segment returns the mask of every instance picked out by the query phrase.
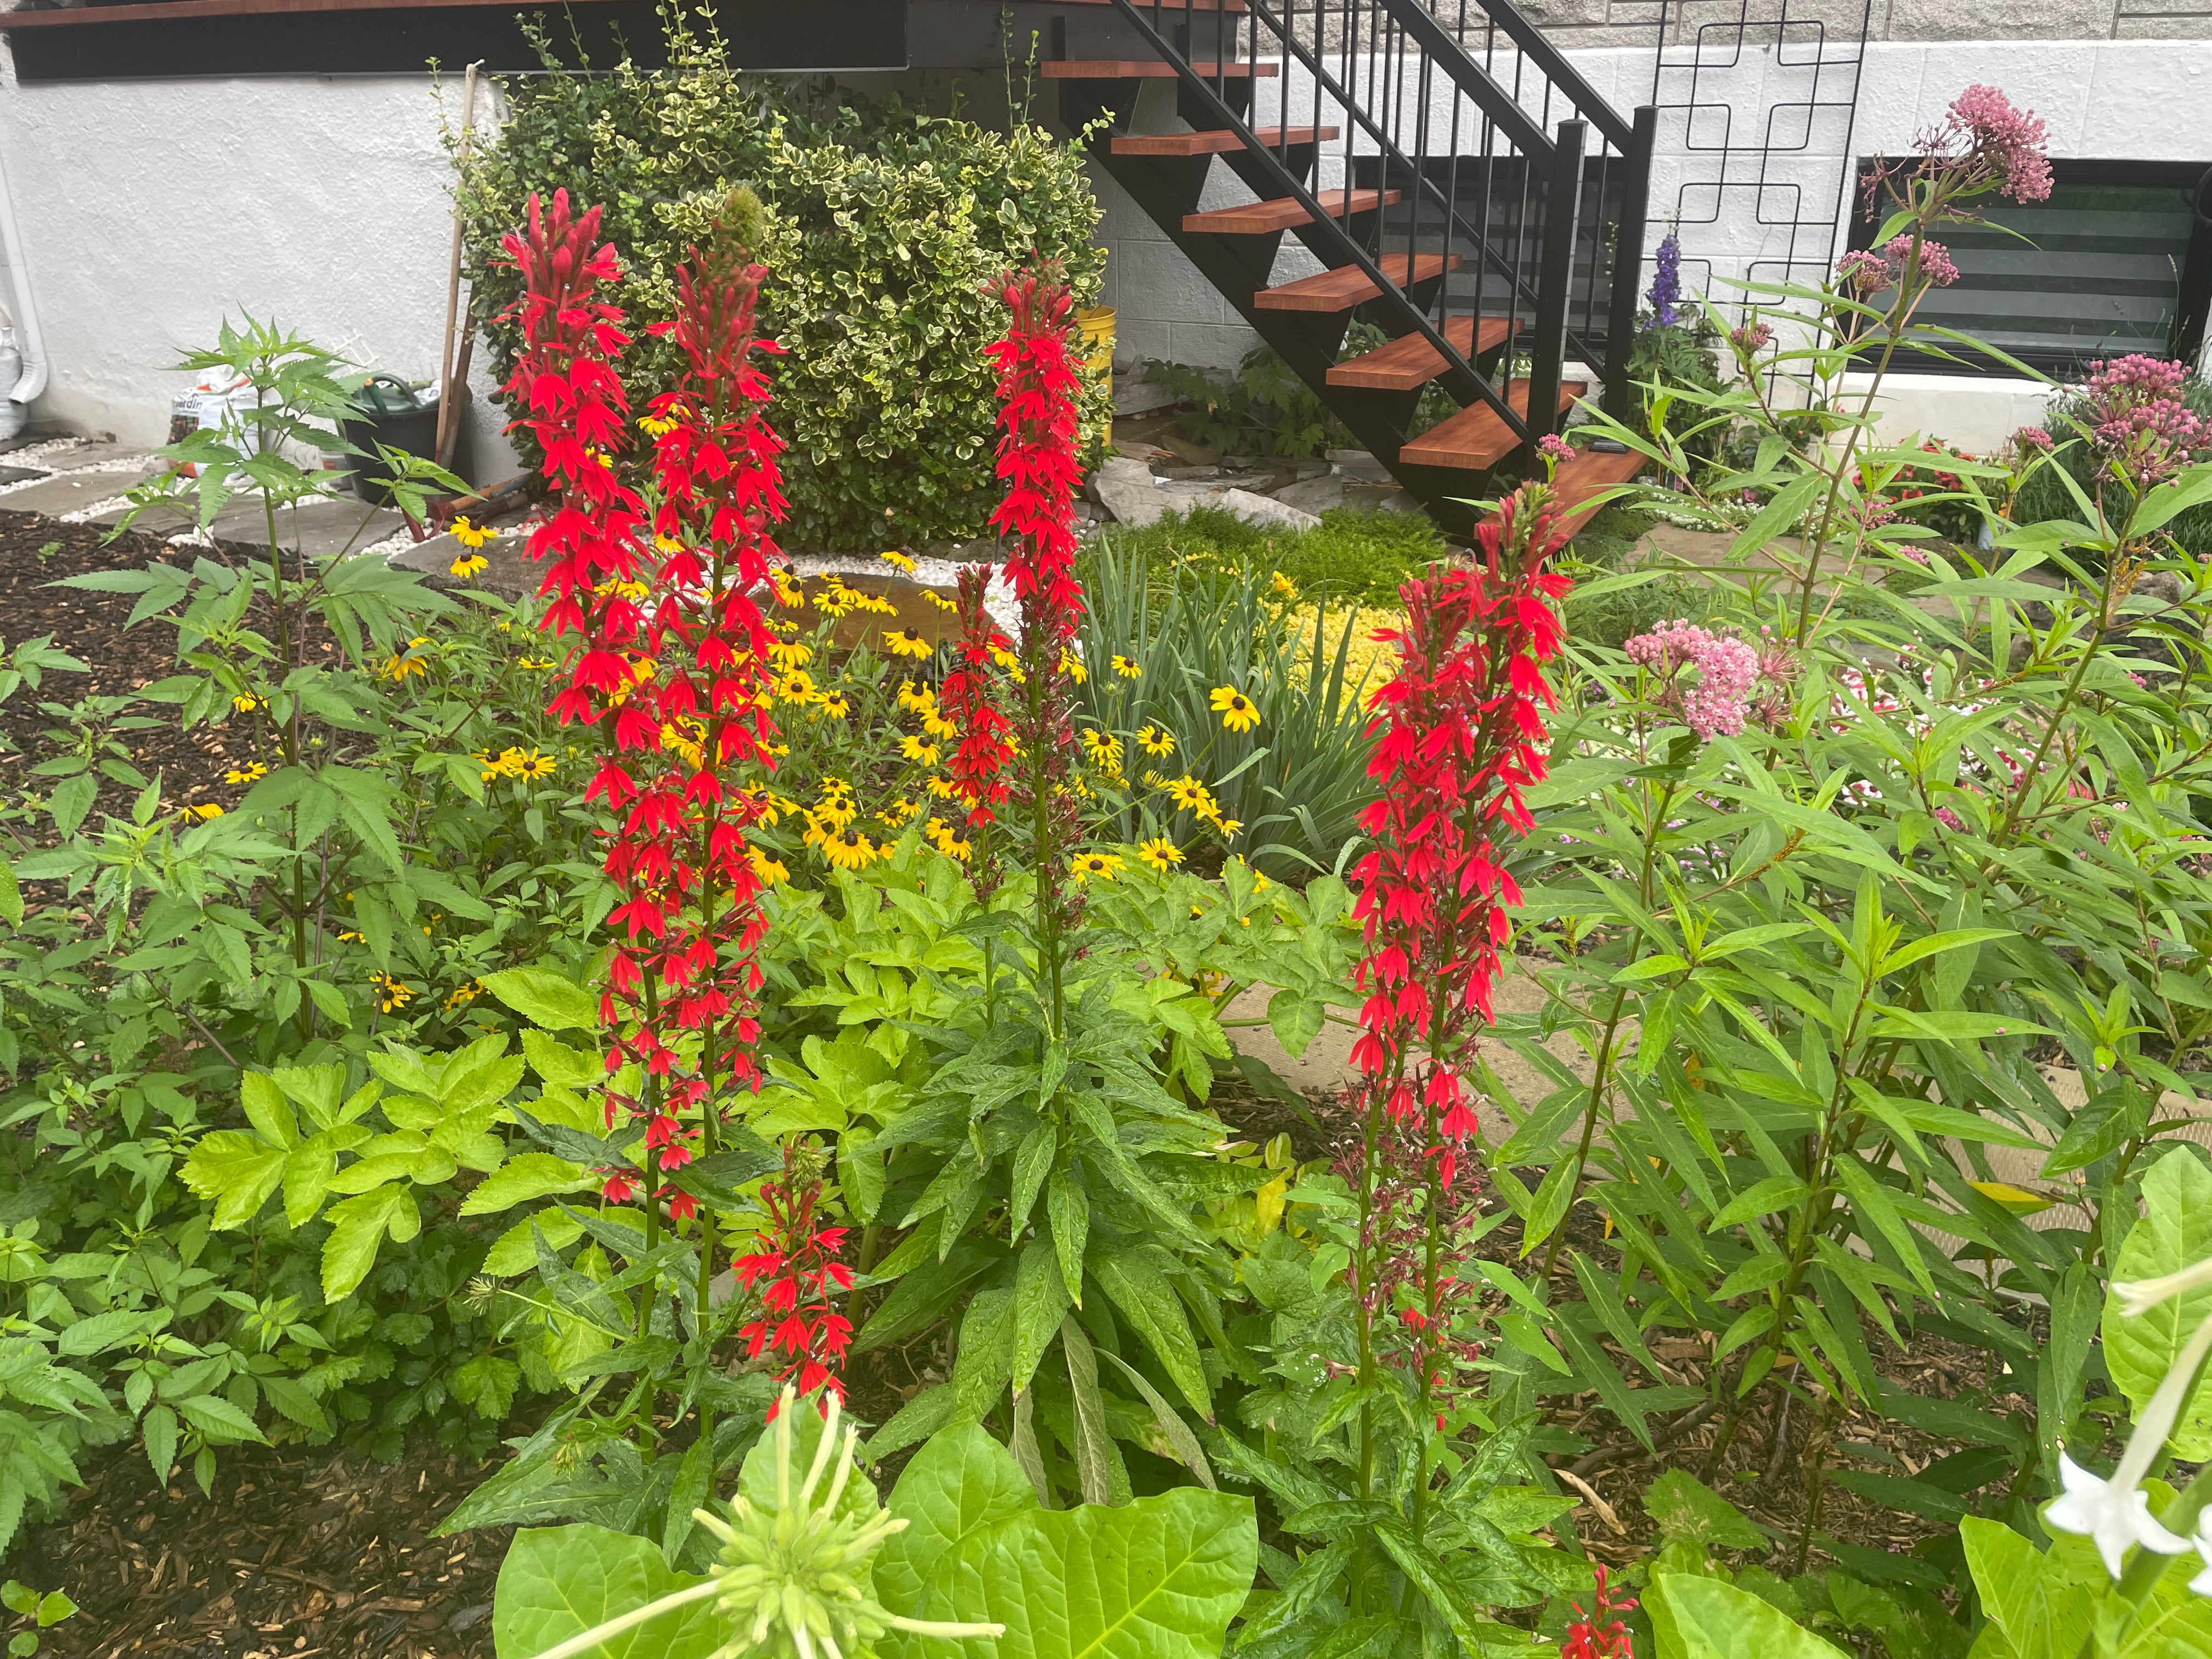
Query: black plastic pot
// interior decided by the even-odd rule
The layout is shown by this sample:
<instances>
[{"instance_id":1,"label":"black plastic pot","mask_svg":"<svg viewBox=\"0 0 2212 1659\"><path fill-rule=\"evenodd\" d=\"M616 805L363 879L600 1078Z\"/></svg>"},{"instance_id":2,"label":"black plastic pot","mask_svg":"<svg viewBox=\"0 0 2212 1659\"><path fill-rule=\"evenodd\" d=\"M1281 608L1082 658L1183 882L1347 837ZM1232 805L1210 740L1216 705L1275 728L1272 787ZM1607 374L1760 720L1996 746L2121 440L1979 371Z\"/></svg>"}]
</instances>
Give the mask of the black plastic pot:
<instances>
[{"instance_id":1,"label":"black plastic pot","mask_svg":"<svg viewBox=\"0 0 2212 1659\"><path fill-rule=\"evenodd\" d=\"M341 436L364 453L349 459L351 488L364 501L384 506L392 500L389 486L393 474L375 453L375 443L425 458L434 453L440 409L435 396L418 392L392 375L377 373L356 394L356 416L338 422Z\"/></svg>"}]
</instances>

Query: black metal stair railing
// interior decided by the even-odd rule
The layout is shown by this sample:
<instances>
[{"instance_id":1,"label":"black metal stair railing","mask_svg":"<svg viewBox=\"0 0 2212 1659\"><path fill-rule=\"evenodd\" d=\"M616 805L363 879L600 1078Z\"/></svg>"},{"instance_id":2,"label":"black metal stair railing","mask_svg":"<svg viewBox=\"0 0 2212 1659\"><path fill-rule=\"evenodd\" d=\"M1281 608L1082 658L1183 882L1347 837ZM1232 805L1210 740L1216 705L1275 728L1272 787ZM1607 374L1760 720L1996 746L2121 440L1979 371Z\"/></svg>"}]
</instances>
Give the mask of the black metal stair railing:
<instances>
[{"instance_id":1,"label":"black metal stair railing","mask_svg":"<svg viewBox=\"0 0 2212 1659\"><path fill-rule=\"evenodd\" d=\"M1624 118L1508 0L1136 0L1113 2L1178 79L1181 112L1196 128L1236 136L1224 158L1262 199L1295 201L1305 221L1288 228L1328 269L1358 270L1373 290L1362 312L1395 337L1419 335L1442 365L1433 378L1463 407L1484 404L1519 447L1557 428L1565 365L1588 364L1617 409L1625 392L1653 135L1651 110ZM1279 349L1283 330L1235 290L1244 278L1264 289L1277 239L1269 238L1242 262L1212 256L1177 232L1168 193L1154 190L1151 205L1178 241ZM1336 408L1346 401L1326 385L1340 324L1322 353L1304 350L1292 363ZM1395 428L1412 415L1413 396L1391 402L1380 427ZM1130 111L1104 109L1118 126Z\"/></svg>"}]
</instances>

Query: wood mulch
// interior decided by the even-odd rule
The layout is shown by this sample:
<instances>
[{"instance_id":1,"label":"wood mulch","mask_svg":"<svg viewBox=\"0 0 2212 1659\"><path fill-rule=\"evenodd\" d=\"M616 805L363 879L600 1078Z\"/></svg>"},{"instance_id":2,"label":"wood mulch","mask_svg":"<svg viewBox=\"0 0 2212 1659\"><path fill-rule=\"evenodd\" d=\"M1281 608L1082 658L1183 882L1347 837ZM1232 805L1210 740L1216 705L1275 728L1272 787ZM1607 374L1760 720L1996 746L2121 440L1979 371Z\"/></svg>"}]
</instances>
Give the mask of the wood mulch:
<instances>
[{"instance_id":1,"label":"wood mulch","mask_svg":"<svg viewBox=\"0 0 2212 1659\"><path fill-rule=\"evenodd\" d=\"M498 1466L466 1462L423 1444L392 1466L356 1460L329 1449L238 1447L223 1451L210 1498L180 1472L165 1489L136 1448L119 1448L93 1469L58 1523L27 1531L6 1560L5 1576L70 1594L82 1611L44 1633L40 1652L57 1659L490 1659L493 1586L513 1528L490 1528L441 1540L428 1535L439 1519Z\"/></svg>"},{"instance_id":2,"label":"wood mulch","mask_svg":"<svg viewBox=\"0 0 2212 1659\"><path fill-rule=\"evenodd\" d=\"M240 549L173 546L156 537L131 531L109 542L105 526L0 509L0 640L9 649L40 636L88 665L88 673L51 672L36 692L25 686L0 707L0 732L14 749L0 747L0 763L13 767L44 759L58 751L52 733L66 723L40 710L41 702L68 706L92 697L131 698L152 683L176 672L176 629L155 618L125 627L138 596L55 586L64 578L83 574L141 568L156 561L186 569L199 557L235 566L246 556ZM228 803L239 791L222 783L223 773L256 760L247 722L233 721L184 732L171 706L141 702L125 714L154 720L155 726L120 733L142 773L161 778L165 811L203 802ZM109 779L104 781L94 813L127 814L136 791ZM318 635L316 649L332 648L327 636Z\"/></svg>"}]
</instances>

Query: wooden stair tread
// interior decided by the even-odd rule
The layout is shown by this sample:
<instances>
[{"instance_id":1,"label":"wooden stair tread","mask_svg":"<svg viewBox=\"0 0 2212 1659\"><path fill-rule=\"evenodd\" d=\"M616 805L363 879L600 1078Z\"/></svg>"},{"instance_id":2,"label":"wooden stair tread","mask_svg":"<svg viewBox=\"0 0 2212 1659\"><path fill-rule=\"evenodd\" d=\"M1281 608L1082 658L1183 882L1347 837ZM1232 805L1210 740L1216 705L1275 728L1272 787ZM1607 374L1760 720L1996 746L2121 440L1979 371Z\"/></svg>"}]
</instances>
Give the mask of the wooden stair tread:
<instances>
[{"instance_id":1,"label":"wooden stair tread","mask_svg":"<svg viewBox=\"0 0 2212 1659\"><path fill-rule=\"evenodd\" d=\"M1486 402L1477 402L1408 442L1400 453L1399 460L1411 464L1475 471L1487 470L1511 453L1522 441ZM1528 418L1529 386L1526 380L1516 380L1507 389L1506 402L1516 415ZM1559 408L1563 411L1587 389L1587 381L1566 380L1560 385Z\"/></svg>"},{"instance_id":2,"label":"wooden stair tread","mask_svg":"<svg viewBox=\"0 0 2212 1659\"><path fill-rule=\"evenodd\" d=\"M1376 286L1356 266L1344 266L1255 294L1251 303L1258 309L1331 313L1350 309L1377 296ZM1401 288L1438 277L1448 269L1456 269L1462 263L1461 255L1422 254L1413 264L1410 281L1407 274L1408 255L1402 252L1386 255L1376 262L1387 277Z\"/></svg>"},{"instance_id":3,"label":"wooden stair tread","mask_svg":"<svg viewBox=\"0 0 2212 1659\"><path fill-rule=\"evenodd\" d=\"M1312 222L1310 213L1293 198L1283 198L1233 207L1185 215L1182 224L1185 233L1263 234L1289 229ZM1348 192L1341 189L1320 192L1315 198L1325 214L1334 217L1372 211L1401 200L1402 191L1364 189Z\"/></svg>"},{"instance_id":4,"label":"wooden stair tread","mask_svg":"<svg viewBox=\"0 0 2212 1659\"><path fill-rule=\"evenodd\" d=\"M1633 451L1620 454L1579 449L1573 459L1559 465L1553 481L1554 494L1564 513L1561 521L1571 534L1598 510L1595 505L1582 505L1601 491L1634 478L1647 464L1647 458Z\"/></svg>"},{"instance_id":5,"label":"wooden stair tread","mask_svg":"<svg viewBox=\"0 0 2212 1659\"><path fill-rule=\"evenodd\" d=\"M1383 346L1332 368L1326 377L1330 385L1390 390L1412 390L1424 384L1444 370L1445 360L1423 336L1411 332ZM1471 358L1495 349L1504 343L1510 331L1505 318L1483 317L1478 341L1474 316L1461 313L1446 318L1442 331L1447 341L1463 356Z\"/></svg>"},{"instance_id":6,"label":"wooden stair tread","mask_svg":"<svg viewBox=\"0 0 2212 1659\"><path fill-rule=\"evenodd\" d=\"M1051 60L1039 65L1042 78L1048 80L1108 80L1140 78L1174 78L1177 72L1174 65L1161 60ZM1191 64L1191 68L1202 76L1275 78L1279 73L1279 66L1273 63L1248 64L1232 63L1224 66L1210 62Z\"/></svg>"},{"instance_id":7,"label":"wooden stair tread","mask_svg":"<svg viewBox=\"0 0 2212 1659\"><path fill-rule=\"evenodd\" d=\"M1236 152L1243 147L1237 134L1224 130L1174 134L1124 135L1111 140L1111 153L1123 155L1171 156L1189 156ZM1339 128L1332 126L1316 129L1310 126L1289 128L1286 138L1283 128L1258 128L1254 134L1265 147L1300 146L1333 140L1341 135Z\"/></svg>"}]
</instances>

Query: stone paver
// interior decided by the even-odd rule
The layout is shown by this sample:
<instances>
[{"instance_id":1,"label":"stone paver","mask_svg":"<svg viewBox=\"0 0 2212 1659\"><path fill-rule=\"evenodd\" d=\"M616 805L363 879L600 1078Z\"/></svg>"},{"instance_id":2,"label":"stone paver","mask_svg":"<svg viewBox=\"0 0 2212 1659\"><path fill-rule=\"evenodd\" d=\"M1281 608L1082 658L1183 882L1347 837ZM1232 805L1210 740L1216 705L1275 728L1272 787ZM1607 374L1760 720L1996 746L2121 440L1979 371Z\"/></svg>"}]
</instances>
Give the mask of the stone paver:
<instances>
[{"instance_id":1,"label":"stone paver","mask_svg":"<svg viewBox=\"0 0 2212 1659\"><path fill-rule=\"evenodd\" d=\"M38 513L55 516L81 511L110 497L120 495L137 483L142 475L136 467L113 470L100 469L61 474L0 494L0 510Z\"/></svg>"},{"instance_id":2,"label":"stone paver","mask_svg":"<svg viewBox=\"0 0 2212 1659\"><path fill-rule=\"evenodd\" d=\"M540 571L527 557L529 538L526 535L498 535L475 550L489 562L486 568L467 581L451 575L452 564L471 551L449 532L404 547L389 556L388 562L394 568L413 571L429 579L431 586L441 588L473 586L511 600L537 591Z\"/></svg>"},{"instance_id":3,"label":"stone paver","mask_svg":"<svg viewBox=\"0 0 2212 1659\"><path fill-rule=\"evenodd\" d=\"M99 439L64 451L54 452L43 459L56 471L79 470L94 466L104 468L130 466L146 471L154 465L152 455L144 447Z\"/></svg>"}]
</instances>

